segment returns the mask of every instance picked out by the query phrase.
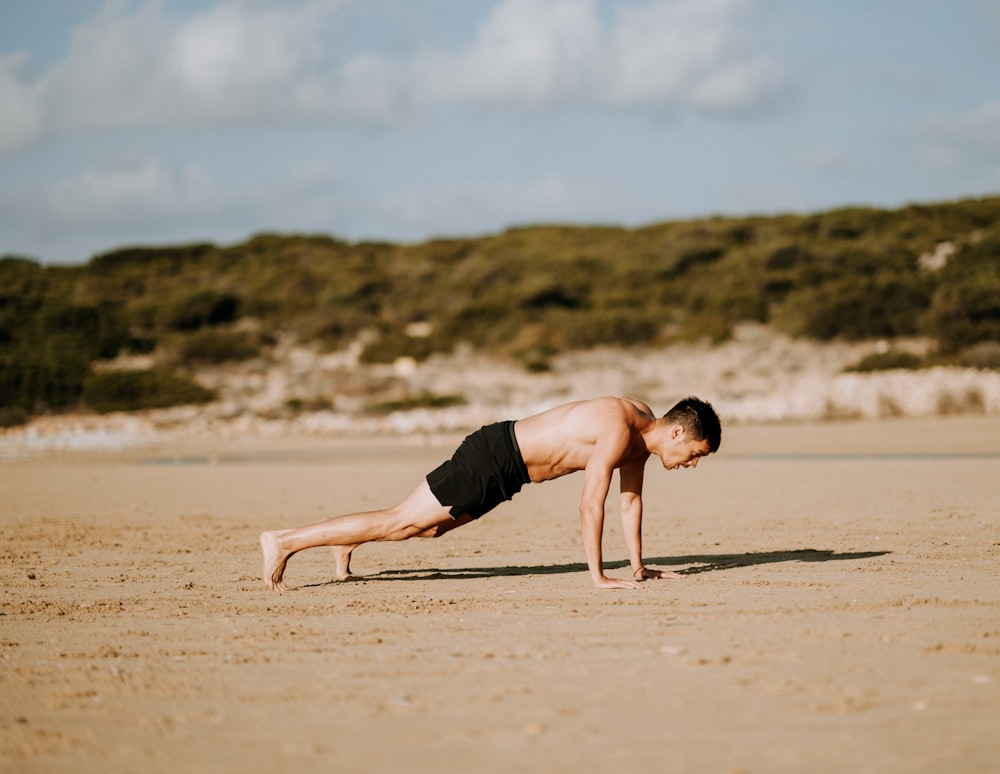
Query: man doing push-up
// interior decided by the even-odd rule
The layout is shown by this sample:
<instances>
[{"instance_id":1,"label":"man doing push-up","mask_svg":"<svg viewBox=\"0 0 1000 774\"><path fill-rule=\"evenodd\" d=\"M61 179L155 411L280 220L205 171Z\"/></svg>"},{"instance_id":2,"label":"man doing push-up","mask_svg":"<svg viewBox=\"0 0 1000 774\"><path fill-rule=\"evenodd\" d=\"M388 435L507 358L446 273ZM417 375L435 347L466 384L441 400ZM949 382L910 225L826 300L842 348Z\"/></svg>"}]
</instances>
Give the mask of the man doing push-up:
<instances>
[{"instance_id":1,"label":"man doing push-up","mask_svg":"<svg viewBox=\"0 0 1000 774\"><path fill-rule=\"evenodd\" d=\"M527 483L548 481L577 471L584 471L580 511L584 547L590 576L596 588L636 588L645 579L680 577L675 573L647 568L642 561L641 523L643 514L642 491L645 464L650 456L657 456L665 469L695 468L701 458L718 450L721 438L720 420L710 404L693 397L680 401L662 417L656 417L647 404L630 398L606 397L564 404L524 419L488 425L467 436L451 458L429 473L401 503L386 509L340 516L304 527L262 532L263 578L269 588L284 590L283 575L289 558L302 550L322 546L334 546L337 578L350 578L350 555L357 546L370 541L404 540L413 537L436 537L476 519L512 497ZM620 514L632 572L632 579L610 578L603 573L602 542L605 503L616 468L620 479Z\"/></svg>"}]
</instances>

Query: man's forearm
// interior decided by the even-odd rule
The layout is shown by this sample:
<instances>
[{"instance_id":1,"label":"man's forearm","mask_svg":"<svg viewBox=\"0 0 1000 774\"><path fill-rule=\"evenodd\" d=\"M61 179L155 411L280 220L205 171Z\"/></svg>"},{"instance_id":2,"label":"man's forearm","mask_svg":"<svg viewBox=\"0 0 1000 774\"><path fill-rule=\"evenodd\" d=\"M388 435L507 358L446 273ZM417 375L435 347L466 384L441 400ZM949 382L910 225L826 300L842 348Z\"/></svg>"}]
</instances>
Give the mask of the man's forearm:
<instances>
[{"instance_id":1,"label":"man's forearm","mask_svg":"<svg viewBox=\"0 0 1000 774\"><path fill-rule=\"evenodd\" d=\"M604 578L603 567L602 547L604 512L602 508L591 506L581 506L581 528L587 562L591 578L595 583Z\"/></svg>"},{"instance_id":2,"label":"man's forearm","mask_svg":"<svg viewBox=\"0 0 1000 774\"><path fill-rule=\"evenodd\" d=\"M631 568L633 575L643 568L642 555L642 545L641 530L642 514L641 501L636 500L621 506L621 518L623 533L629 557Z\"/></svg>"}]
</instances>

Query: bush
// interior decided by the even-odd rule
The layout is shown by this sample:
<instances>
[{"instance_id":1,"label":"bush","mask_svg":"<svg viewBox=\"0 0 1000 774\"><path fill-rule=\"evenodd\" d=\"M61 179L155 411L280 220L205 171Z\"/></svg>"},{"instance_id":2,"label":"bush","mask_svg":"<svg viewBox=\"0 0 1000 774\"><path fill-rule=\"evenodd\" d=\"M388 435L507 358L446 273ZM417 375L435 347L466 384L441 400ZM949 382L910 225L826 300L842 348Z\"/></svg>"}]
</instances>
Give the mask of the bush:
<instances>
[{"instance_id":1,"label":"bush","mask_svg":"<svg viewBox=\"0 0 1000 774\"><path fill-rule=\"evenodd\" d=\"M97 413L106 413L114 411L130 411L169 407L177 405L206 403L215 399L215 393L196 384L190 380L161 369L142 371L110 371L90 375L83 382L83 402Z\"/></svg>"},{"instance_id":2,"label":"bush","mask_svg":"<svg viewBox=\"0 0 1000 774\"><path fill-rule=\"evenodd\" d=\"M965 350L958 356L957 363L963 367L987 370L1000 370L1000 342L981 342Z\"/></svg>"},{"instance_id":3,"label":"bush","mask_svg":"<svg viewBox=\"0 0 1000 774\"><path fill-rule=\"evenodd\" d=\"M977 244L965 248L955 255L941 272L938 287L933 296L927 321L928 333L938 338L943 351L955 352L979 342L1000 340L1000 229L995 229Z\"/></svg>"},{"instance_id":4,"label":"bush","mask_svg":"<svg viewBox=\"0 0 1000 774\"><path fill-rule=\"evenodd\" d=\"M0 408L0 428L8 428L26 424L29 418L28 414L24 410L15 408Z\"/></svg>"},{"instance_id":5,"label":"bush","mask_svg":"<svg viewBox=\"0 0 1000 774\"><path fill-rule=\"evenodd\" d=\"M169 299L159 308L156 322L161 326L170 330L183 331L197 330L202 327L232 322L237 319L240 304L237 295L207 289L203 289L184 292Z\"/></svg>"},{"instance_id":6,"label":"bush","mask_svg":"<svg viewBox=\"0 0 1000 774\"><path fill-rule=\"evenodd\" d=\"M196 243L189 245L154 247L127 247L94 256L89 265L90 270L96 274L112 275L133 272L139 273L178 274L186 267L198 265L217 249L210 243Z\"/></svg>"},{"instance_id":7,"label":"bush","mask_svg":"<svg viewBox=\"0 0 1000 774\"><path fill-rule=\"evenodd\" d=\"M845 372L865 373L897 369L919 369L926 365L925 360L919 356L908 352L896 350L888 350L888 351L869 354L853 365L846 368Z\"/></svg>"},{"instance_id":8,"label":"bush","mask_svg":"<svg viewBox=\"0 0 1000 774\"><path fill-rule=\"evenodd\" d=\"M50 301L41 309L36 322L42 335L58 335L76 340L78 346L87 358L112 358L129 343L129 333L122 314L115 308L109 304L98 306L80 305Z\"/></svg>"},{"instance_id":9,"label":"bush","mask_svg":"<svg viewBox=\"0 0 1000 774\"><path fill-rule=\"evenodd\" d=\"M179 354L182 362L191 364L202 363L214 364L232 361L246 360L255 357L260 353L261 342L259 335L246 331L224 331L212 329L203 329L182 339L179 344Z\"/></svg>"},{"instance_id":10,"label":"bush","mask_svg":"<svg viewBox=\"0 0 1000 774\"><path fill-rule=\"evenodd\" d=\"M584 349L596 346L607 345L626 347L637 345L648 345L654 340L662 325L662 321L642 310L620 309L602 309L581 313L565 313L553 320L561 332L561 337L567 346L574 349Z\"/></svg>"},{"instance_id":11,"label":"bush","mask_svg":"<svg viewBox=\"0 0 1000 774\"><path fill-rule=\"evenodd\" d=\"M824 284L791 292L775 317L788 333L826 340L839 337L851 340L892 337L916 333L928 299L927 291L917 279L899 275L874 277L850 275Z\"/></svg>"},{"instance_id":12,"label":"bush","mask_svg":"<svg viewBox=\"0 0 1000 774\"><path fill-rule=\"evenodd\" d=\"M124 318L119 309L108 303L82 304L69 302L66 290L46 295L23 284L18 292L15 284L0 293L0 407L15 408L30 412L63 408L74 404L80 397L84 378L93 359L115 356L128 343L129 337ZM20 270L26 277L32 273L29 266L5 262L0 273L11 279L12 270Z\"/></svg>"},{"instance_id":13,"label":"bush","mask_svg":"<svg viewBox=\"0 0 1000 774\"><path fill-rule=\"evenodd\" d=\"M400 400L384 401L373 406L372 411L385 414L397 411L405 411L425 408L438 409L466 405L467 401L463 396L455 394L438 394L425 392L418 395Z\"/></svg>"},{"instance_id":14,"label":"bush","mask_svg":"<svg viewBox=\"0 0 1000 774\"><path fill-rule=\"evenodd\" d=\"M382 334L375 340L366 345L360 356L362 362L371 364L384 363L391 363L401 357L411 357L418 361L424 361L431 355L443 349L437 336L423 337L411 337L402 332L392 331Z\"/></svg>"},{"instance_id":15,"label":"bush","mask_svg":"<svg viewBox=\"0 0 1000 774\"><path fill-rule=\"evenodd\" d=\"M684 321L675 334L676 338L682 341L694 343L695 342L707 341L716 344L726 341L732 334L732 328L726 320L718 316L702 314L695 314Z\"/></svg>"}]
</instances>

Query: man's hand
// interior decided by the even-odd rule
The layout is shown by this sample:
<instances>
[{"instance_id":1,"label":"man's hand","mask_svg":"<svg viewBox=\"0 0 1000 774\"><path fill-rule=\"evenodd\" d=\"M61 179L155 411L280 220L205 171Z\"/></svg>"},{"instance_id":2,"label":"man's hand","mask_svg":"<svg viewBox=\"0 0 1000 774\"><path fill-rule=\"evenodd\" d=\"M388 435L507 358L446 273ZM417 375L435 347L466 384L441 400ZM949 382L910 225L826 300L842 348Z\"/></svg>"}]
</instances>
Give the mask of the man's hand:
<instances>
[{"instance_id":1,"label":"man's hand","mask_svg":"<svg viewBox=\"0 0 1000 774\"><path fill-rule=\"evenodd\" d=\"M634 571L633 576L636 580L657 579L679 579L684 576L676 572L650 569L651 568L642 567Z\"/></svg>"},{"instance_id":2,"label":"man's hand","mask_svg":"<svg viewBox=\"0 0 1000 774\"><path fill-rule=\"evenodd\" d=\"M638 589L642 587L637 581L631 580L612 578L606 576L602 576L594 580L594 584L595 588L604 589Z\"/></svg>"}]
</instances>

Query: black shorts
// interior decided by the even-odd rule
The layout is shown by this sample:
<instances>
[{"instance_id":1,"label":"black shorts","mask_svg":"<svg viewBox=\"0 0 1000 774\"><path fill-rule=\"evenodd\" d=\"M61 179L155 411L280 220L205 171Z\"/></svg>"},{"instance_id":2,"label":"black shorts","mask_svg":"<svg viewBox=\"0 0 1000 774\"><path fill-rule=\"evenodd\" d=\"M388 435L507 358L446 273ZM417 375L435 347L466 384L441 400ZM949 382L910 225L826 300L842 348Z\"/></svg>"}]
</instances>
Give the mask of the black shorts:
<instances>
[{"instance_id":1,"label":"black shorts","mask_svg":"<svg viewBox=\"0 0 1000 774\"><path fill-rule=\"evenodd\" d=\"M426 478L431 491L442 505L448 507L453 519L466 514L477 519L503 502L511 499L530 479L516 440L513 420L485 426L466 437L450 459L429 473Z\"/></svg>"}]
</instances>

